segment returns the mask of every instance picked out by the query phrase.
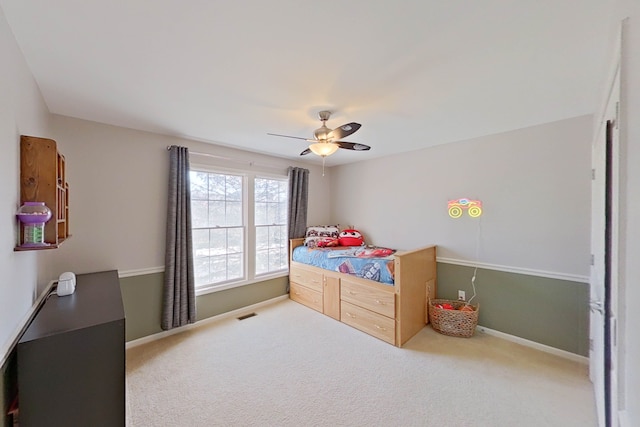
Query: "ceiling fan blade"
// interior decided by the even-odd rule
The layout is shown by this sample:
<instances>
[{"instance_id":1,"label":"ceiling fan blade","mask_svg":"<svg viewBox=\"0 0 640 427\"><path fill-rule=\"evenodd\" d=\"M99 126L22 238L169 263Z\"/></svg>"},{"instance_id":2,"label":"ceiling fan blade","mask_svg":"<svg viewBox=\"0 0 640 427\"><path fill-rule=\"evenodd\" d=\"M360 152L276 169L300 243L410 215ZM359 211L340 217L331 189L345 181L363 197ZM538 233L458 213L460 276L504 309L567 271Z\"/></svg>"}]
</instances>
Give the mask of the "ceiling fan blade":
<instances>
[{"instance_id":1,"label":"ceiling fan blade","mask_svg":"<svg viewBox=\"0 0 640 427\"><path fill-rule=\"evenodd\" d=\"M306 149L302 152L300 154L301 156L304 155L311 153L311 150L308 148Z\"/></svg>"},{"instance_id":2,"label":"ceiling fan blade","mask_svg":"<svg viewBox=\"0 0 640 427\"><path fill-rule=\"evenodd\" d=\"M340 148L345 149L357 151L365 151L370 150L370 146L358 143L355 143L343 141L335 141L334 143L338 145Z\"/></svg>"},{"instance_id":3,"label":"ceiling fan blade","mask_svg":"<svg viewBox=\"0 0 640 427\"><path fill-rule=\"evenodd\" d=\"M267 133L267 135L274 136L284 137L303 140L310 142L317 142L315 141L317 140L300 137L291 136L279 134L269 133Z\"/></svg>"},{"instance_id":4,"label":"ceiling fan blade","mask_svg":"<svg viewBox=\"0 0 640 427\"><path fill-rule=\"evenodd\" d=\"M362 125L358 123L352 122L351 123L345 124L335 129L328 134L328 137L334 140L338 140L350 135L357 131Z\"/></svg>"}]
</instances>

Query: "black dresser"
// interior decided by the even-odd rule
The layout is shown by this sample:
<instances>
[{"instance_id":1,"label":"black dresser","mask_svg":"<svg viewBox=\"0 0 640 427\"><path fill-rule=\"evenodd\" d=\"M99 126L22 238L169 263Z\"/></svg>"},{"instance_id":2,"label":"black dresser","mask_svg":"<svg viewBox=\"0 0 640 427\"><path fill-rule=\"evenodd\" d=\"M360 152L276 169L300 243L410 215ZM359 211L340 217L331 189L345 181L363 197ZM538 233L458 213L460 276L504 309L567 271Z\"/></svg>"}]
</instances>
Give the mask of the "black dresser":
<instances>
[{"instance_id":1,"label":"black dresser","mask_svg":"<svg viewBox=\"0 0 640 427\"><path fill-rule=\"evenodd\" d=\"M52 294L44 303L24 333L17 346L17 365L19 408L19 422L21 427L40 426L52 427L59 426L107 426L112 427L125 425L125 318L117 270L78 275L74 294L62 297Z\"/></svg>"}]
</instances>

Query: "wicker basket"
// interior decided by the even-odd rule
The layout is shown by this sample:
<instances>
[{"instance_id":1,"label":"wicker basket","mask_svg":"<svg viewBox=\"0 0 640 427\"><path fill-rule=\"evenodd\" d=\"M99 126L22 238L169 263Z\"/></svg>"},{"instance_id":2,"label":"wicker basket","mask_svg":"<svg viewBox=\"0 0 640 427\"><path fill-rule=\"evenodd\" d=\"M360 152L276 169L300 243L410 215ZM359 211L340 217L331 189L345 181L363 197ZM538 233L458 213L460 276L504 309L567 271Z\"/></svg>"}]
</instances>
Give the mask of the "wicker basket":
<instances>
[{"instance_id":1,"label":"wicker basket","mask_svg":"<svg viewBox=\"0 0 640 427\"><path fill-rule=\"evenodd\" d=\"M429 318L432 325L433 329L445 335L460 337L471 337L474 333L478 319L479 305L472 306L475 311L461 311L458 309L467 303L460 301L441 299L434 299L429 301ZM449 310L436 307L437 304L450 303L456 310Z\"/></svg>"}]
</instances>

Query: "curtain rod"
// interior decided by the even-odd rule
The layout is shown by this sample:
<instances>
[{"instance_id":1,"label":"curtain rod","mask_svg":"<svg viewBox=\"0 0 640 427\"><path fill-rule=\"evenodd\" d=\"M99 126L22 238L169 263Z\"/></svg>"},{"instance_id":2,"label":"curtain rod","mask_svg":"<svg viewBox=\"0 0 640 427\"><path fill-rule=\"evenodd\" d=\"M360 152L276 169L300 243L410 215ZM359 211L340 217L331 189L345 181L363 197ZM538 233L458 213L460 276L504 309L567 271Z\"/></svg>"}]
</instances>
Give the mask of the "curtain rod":
<instances>
[{"instance_id":1,"label":"curtain rod","mask_svg":"<svg viewBox=\"0 0 640 427\"><path fill-rule=\"evenodd\" d=\"M232 161L238 163L248 164L250 166L256 166L263 167L280 170L286 170L287 167L278 166L266 164L259 163L249 160L235 158L223 156L200 152L194 151L189 151L189 155L196 155L214 158L224 160ZM171 146L167 146L167 150L171 150Z\"/></svg>"}]
</instances>

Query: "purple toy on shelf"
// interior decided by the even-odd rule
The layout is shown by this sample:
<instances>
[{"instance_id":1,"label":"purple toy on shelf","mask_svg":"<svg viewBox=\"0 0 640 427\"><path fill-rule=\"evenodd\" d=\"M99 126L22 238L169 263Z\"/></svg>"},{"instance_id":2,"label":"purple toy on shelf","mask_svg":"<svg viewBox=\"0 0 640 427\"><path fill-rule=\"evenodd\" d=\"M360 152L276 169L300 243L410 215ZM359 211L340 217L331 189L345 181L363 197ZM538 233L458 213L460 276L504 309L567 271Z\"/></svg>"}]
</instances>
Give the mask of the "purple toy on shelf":
<instances>
[{"instance_id":1,"label":"purple toy on shelf","mask_svg":"<svg viewBox=\"0 0 640 427\"><path fill-rule=\"evenodd\" d=\"M51 210L46 206L44 202L25 202L18 210L16 217L23 223L24 227L23 242L20 246L25 247L32 247L49 246L50 244L44 242L44 224L51 218L52 214Z\"/></svg>"}]
</instances>

